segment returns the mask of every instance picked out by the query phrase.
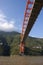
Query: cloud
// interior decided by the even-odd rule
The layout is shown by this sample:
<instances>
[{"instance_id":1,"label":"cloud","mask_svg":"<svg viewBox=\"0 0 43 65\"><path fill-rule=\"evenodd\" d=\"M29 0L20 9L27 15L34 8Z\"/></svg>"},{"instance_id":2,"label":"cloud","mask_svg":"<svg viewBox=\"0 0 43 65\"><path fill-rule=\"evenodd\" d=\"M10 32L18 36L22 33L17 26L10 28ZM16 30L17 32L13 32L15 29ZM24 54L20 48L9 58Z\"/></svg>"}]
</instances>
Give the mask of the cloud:
<instances>
[{"instance_id":1,"label":"cloud","mask_svg":"<svg viewBox=\"0 0 43 65\"><path fill-rule=\"evenodd\" d=\"M16 21L12 19L13 20L8 21L10 20L7 20L7 16L5 16L5 15L1 10L0 12L0 30L5 31L17 31L19 29L16 24Z\"/></svg>"}]
</instances>

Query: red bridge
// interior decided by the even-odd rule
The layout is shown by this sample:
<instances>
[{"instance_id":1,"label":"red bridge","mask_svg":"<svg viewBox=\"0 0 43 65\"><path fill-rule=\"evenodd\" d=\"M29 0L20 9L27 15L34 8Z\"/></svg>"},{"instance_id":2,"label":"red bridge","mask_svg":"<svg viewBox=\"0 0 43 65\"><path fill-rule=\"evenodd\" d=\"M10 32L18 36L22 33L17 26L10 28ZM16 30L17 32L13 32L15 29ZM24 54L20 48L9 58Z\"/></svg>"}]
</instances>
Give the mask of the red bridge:
<instances>
[{"instance_id":1,"label":"red bridge","mask_svg":"<svg viewBox=\"0 0 43 65\"><path fill-rule=\"evenodd\" d=\"M21 36L20 49L20 53L23 53L24 55L24 50L25 48L24 49L25 45L25 41L30 31L31 31L32 27L34 24L36 20L36 19L38 16L43 6L43 0L27 0L25 13L24 14L24 18L23 23Z\"/></svg>"}]
</instances>

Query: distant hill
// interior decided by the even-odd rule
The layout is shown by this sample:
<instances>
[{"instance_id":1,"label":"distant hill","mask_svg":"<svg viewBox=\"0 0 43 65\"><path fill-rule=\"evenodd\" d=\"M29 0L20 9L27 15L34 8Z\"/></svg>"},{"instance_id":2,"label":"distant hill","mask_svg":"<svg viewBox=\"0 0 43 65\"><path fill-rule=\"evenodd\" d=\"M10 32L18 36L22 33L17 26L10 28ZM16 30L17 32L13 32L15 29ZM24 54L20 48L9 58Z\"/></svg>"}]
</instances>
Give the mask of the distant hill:
<instances>
[{"instance_id":1,"label":"distant hill","mask_svg":"<svg viewBox=\"0 0 43 65\"><path fill-rule=\"evenodd\" d=\"M18 54L19 53L19 49L20 39L20 33L16 32L12 31L14 32L6 32L0 31L0 41L4 43L4 45L6 45L10 46L10 55ZM42 39L40 38L27 37L26 42L25 44L27 45L25 46L31 49L33 49L33 47L38 47L36 46L41 47L43 48L43 37ZM36 49L34 50L41 51L43 50L43 49L39 50L41 49Z\"/></svg>"}]
</instances>

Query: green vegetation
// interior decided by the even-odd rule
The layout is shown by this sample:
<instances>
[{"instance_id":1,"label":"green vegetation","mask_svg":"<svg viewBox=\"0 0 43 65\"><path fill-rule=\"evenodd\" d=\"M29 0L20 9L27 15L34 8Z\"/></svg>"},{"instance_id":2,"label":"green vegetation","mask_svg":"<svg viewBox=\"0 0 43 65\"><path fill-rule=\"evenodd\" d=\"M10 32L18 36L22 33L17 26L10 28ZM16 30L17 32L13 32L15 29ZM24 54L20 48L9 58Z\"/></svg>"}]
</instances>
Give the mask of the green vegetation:
<instances>
[{"instance_id":1,"label":"green vegetation","mask_svg":"<svg viewBox=\"0 0 43 65\"><path fill-rule=\"evenodd\" d=\"M5 41L3 42L7 44L10 46L10 55L19 54L19 50L20 38L20 33L16 32L6 32L0 31L0 38L1 42ZM35 38L31 37L27 37L26 42L26 47L30 49L29 54L29 55L33 55L40 54L40 52L43 56L43 39ZM38 47L39 47L39 48L38 49Z\"/></svg>"}]
</instances>

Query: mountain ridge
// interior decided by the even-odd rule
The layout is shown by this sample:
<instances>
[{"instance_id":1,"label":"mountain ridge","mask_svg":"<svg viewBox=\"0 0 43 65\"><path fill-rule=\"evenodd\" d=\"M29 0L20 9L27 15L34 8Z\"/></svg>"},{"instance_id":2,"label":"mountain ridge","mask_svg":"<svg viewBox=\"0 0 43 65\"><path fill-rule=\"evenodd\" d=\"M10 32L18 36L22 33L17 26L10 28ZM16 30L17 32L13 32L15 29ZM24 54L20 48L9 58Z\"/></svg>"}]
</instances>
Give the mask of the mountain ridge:
<instances>
[{"instance_id":1,"label":"mountain ridge","mask_svg":"<svg viewBox=\"0 0 43 65\"><path fill-rule=\"evenodd\" d=\"M0 31L0 40L3 44L4 42L5 47L7 43L8 46L10 46L10 55L18 54L19 53L19 49L20 39L20 33L14 31L12 32L6 32ZM43 48L43 39L31 37L30 36L28 37L27 38L25 42L26 47L31 49L32 51L30 52L34 53L33 52L32 48L33 50L33 47L38 47L36 46L40 47L39 46ZM39 51L38 52L43 50L43 49L35 49L35 51Z\"/></svg>"}]
</instances>

